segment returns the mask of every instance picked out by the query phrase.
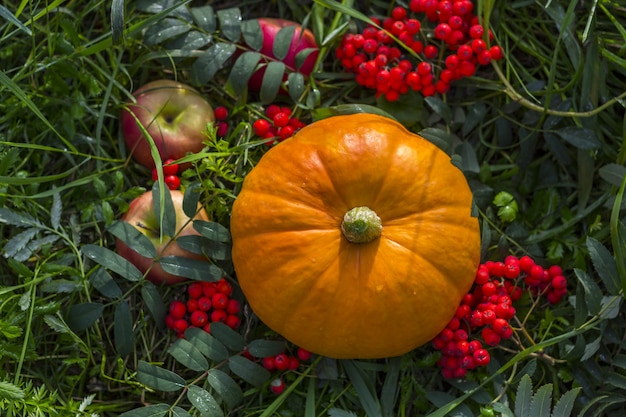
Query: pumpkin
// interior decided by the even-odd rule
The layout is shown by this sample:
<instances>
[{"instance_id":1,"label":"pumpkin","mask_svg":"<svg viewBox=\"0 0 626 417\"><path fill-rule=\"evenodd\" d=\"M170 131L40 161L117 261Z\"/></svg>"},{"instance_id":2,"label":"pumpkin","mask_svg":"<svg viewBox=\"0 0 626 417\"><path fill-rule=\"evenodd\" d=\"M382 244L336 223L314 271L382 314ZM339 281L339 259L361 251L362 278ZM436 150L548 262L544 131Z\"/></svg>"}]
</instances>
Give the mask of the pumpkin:
<instances>
[{"instance_id":1,"label":"pumpkin","mask_svg":"<svg viewBox=\"0 0 626 417\"><path fill-rule=\"evenodd\" d=\"M335 358L380 358L401 355L432 340L453 317L462 298L472 285L480 259L480 236L478 220L472 216L472 194L463 173L452 164L448 155L426 139L410 132L400 124L382 116L361 113L331 117L312 123L267 152L247 175L232 209L231 224L233 265L241 288L254 313L269 327L293 343L317 354Z\"/></svg>"}]
</instances>

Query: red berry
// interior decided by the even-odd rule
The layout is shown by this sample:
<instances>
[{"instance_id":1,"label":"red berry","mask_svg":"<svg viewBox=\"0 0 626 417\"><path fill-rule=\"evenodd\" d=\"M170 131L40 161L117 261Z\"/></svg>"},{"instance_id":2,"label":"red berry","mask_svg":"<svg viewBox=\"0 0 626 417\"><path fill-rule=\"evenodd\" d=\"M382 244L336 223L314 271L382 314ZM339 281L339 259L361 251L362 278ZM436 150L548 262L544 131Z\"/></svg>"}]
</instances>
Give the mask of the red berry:
<instances>
[{"instance_id":1,"label":"red berry","mask_svg":"<svg viewBox=\"0 0 626 417\"><path fill-rule=\"evenodd\" d=\"M215 120L216 119L219 121L223 121L227 119L228 115L228 111L225 107L221 106L219 106L214 109Z\"/></svg>"},{"instance_id":2,"label":"red berry","mask_svg":"<svg viewBox=\"0 0 626 417\"><path fill-rule=\"evenodd\" d=\"M472 25L469 30L469 36L473 39L480 39L482 38L484 33L484 29L482 25L478 24L474 25Z\"/></svg>"},{"instance_id":3,"label":"red berry","mask_svg":"<svg viewBox=\"0 0 626 417\"><path fill-rule=\"evenodd\" d=\"M187 320L180 318L181 319L176 319L173 324L173 330L180 334L184 333L185 331L189 326Z\"/></svg>"},{"instance_id":4,"label":"red berry","mask_svg":"<svg viewBox=\"0 0 626 417\"><path fill-rule=\"evenodd\" d=\"M445 40L452 32L452 28L446 23L439 23L434 29L434 37L437 39L441 40Z\"/></svg>"},{"instance_id":5,"label":"red berry","mask_svg":"<svg viewBox=\"0 0 626 417\"><path fill-rule=\"evenodd\" d=\"M216 135L219 137L224 137L228 135L229 126L228 123L222 121L218 121L220 122L217 122L217 128Z\"/></svg>"},{"instance_id":6,"label":"red berry","mask_svg":"<svg viewBox=\"0 0 626 417\"><path fill-rule=\"evenodd\" d=\"M223 310L225 310L228 304L229 299L228 296L220 292L217 293L212 296L211 301L211 302L214 309Z\"/></svg>"},{"instance_id":7,"label":"red berry","mask_svg":"<svg viewBox=\"0 0 626 417\"><path fill-rule=\"evenodd\" d=\"M167 186L170 190L177 190L180 186L180 182L181 184L180 178L176 175L168 175L164 177L164 181Z\"/></svg>"},{"instance_id":8,"label":"red berry","mask_svg":"<svg viewBox=\"0 0 626 417\"><path fill-rule=\"evenodd\" d=\"M173 316L171 314L167 314L165 319L165 323L167 328L174 329L174 324L177 319Z\"/></svg>"},{"instance_id":9,"label":"red berry","mask_svg":"<svg viewBox=\"0 0 626 417\"><path fill-rule=\"evenodd\" d=\"M275 378L270 384L270 388L271 392L277 395L281 394L285 389L285 383L279 378Z\"/></svg>"},{"instance_id":10,"label":"red berry","mask_svg":"<svg viewBox=\"0 0 626 417\"><path fill-rule=\"evenodd\" d=\"M205 312L209 311L212 307L211 297L203 296L199 298L198 299L198 309Z\"/></svg>"},{"instance_id":11,"label":"red berry","mask_svg":"<svg viewBox=\"0 0 626 417\"><path fill-rule=\"evenodd\" d=\"M456 342L456 346L455 353L457 357L462 357L460 358L467 356L469 353L469 344L467 340L464 340Z\"/></svg>"},{"instance_id":12,"label":"red berry","mask_svg":"<svg viewBox=\"0 0 626 417\"><path fill-rule=\"evenodd\" d=\"M270 123L267 120L263 119L257 119L253 124L253 130L256 135L262 137L269 132L270 127Z\"/></svg>"},{"instance_id":13,"label":"red berry","mask_svg":"<svg viewBox=\"0 0 626 417\"><path fill-rule=\"evenodd\" d=\"M522 256L519 260L519 266L521 271L529 274L532 268L535 264L534 260L529 256L525 255L526 256Z\"/></svg>"},{"instance_id":14,"label":"red berry","mask_svg":"<svg viewBox=\"0 0 626 417\"><path fill-rule=\"evenodd\" d=\"M548 271L551 277L553 277L558 276L563 274L562 268L560 266L556 265L553 265L548 268Z\"/></svg>"},{"instance_id":15,"label":"red berry","mask_svg":"<svg viewBox=\"0 0 626 417\"><path fill-rule=\"evenodd\" d=\"M453 317L447 325L446 328L447 329L454 331L460 328L460 319L456 317Z\"/></svg>"},{"instance_id":16,"label":"red berry","mask_svg":"<svg viewBox=\"0 0 626 417\"><path fill-rule=\"evenodd\" d=\"M509 279L513 279L517 278L520 274L520 272L519 263L506 263L505 266L504 277Z\"/></svg>"},{"instance_id":17,"label":"red berry","mask_svg":"<svg viewBox=\"0 0 626 417\"><path fill-rule=\"evenodd\" d=\"M482 291L483 296L487 296L487 297L495 294L497 290L496 285L494 282L491 281L484 284L481 289Z\"/></svg>"},{"instance_id":18,"label":"red berry","mask_svg":"<svg viewBox=\"0 0 626 417\"><path fill-rule=\"evenodd\" d=\"M168 159L164 161L163 166L163 171L164 175L173 175L178 173L179 171L179 165L174 163L173 164L174 160L172 159Z\"/></svg>"},{"instance_id":19,"label":"red berry","mask_svg":"<svg viewBox=\"0 0 626 417\"><path fill-rule=\"evenodd\" d=\"M462 329L457 329L454 333L454 340L458 342L461 341L467 341L468 337L468 332Z\"/></svg>"},{"instance_id":20,"label":"red berry","mask_svg":"<svg viewBox=\"0 0 626 417\"><path fill-rule=\"evenodd\" d=\"M454 332L451 329L445 328L440 333L438 337L445 342L449 342L453 340L454 336Z\"/></svg>"},{"instance_id":21,"label":"red berry","mask_svg":"<svg viewBox=\"0 0 626 417\"><path fill-rule=\"evenodd\" d=\"M177 300L170 302L169 313L176 319L182 319L185 315L187 311L186 306L183 302Z\"/></svg>"},{"instance_id":22,"label":"red berry","mask_svg":"<svg viewBox=\"0 0 626 417\"><path fill-rule=\"evenodd\" d=\"M210 318L211 322L225 322L228 316L228 315L225 310L213 310L211 313Z\"/></svg>"},{"instance_id":23,"label":"red berry","mask_svg":"<svg viewBox=\"0 0 626 417\"><path fill-rule=\"evenodd\" d=\"M311 357L311 352L303 348L300 348L299 346L296 353L298 358L302 361L308 361Z\"/></svg>"},{"instance_id":24,"label":"red berry","mask_svg":"<svg viewBox=\"0 0 626 417\"><path fill-rule=\"evenodd\" d=\"M426 75L430 74L432 71L432 66L430 63L426 62L420 62L417 66L417 70L418 74L423 76Z\"/></svg>"},{"instance_id":25,"label":"red berry","mask_svg":"<svg viewBox=\"0 0 626 417\"><path fill-rule=\"evenodd\" d=\"M194 298L191 298L186 302L187 310L190 314L199 309L198 306L198 300Z\"/></svg>"},{"instance_id":26,"label":"red berry","mask_svg":"<svg viewBox=\"0 0 626 417\"><path fill-rule=\"evenodd\" d=\"M206 312L200 310L196 310L191 314L190 319L191 325L197 327L202 327L208 323L208 316Z\"/></svg>"},{"instance_id":27,"label":"red berry","mask_svg":"<svg viewBox=\"0 0 626 417\"><path fill-rule=\"evenodd\" d=\"M229 299L228 302L226 309L227 313L231 314L235 314L239 313L240 309L240 302L235 299Z\"/></svg>"},{"instance_id":28,"label":"red berry","mask_svg":"<svg viewBox=\"0 0 626 417\"><path fill-rule=\"evenodd\" d=\"M287 126L282 127L279 134L280 140L284 140L289 138L292 136L293 136L295 129L291 126L287 125Z\"/></svg>"},{"instance_id":29,"label":"red berry","mask_svg":"<svg viewBox=\"0 0 626 417\"><path fill-rule=\"evenodd\" d=\"M488 269L485 265L480 265L477 272L475 280L476 285L483 285L488 282L490 278L490 274Z\"/></svg>"},{"instance_id":30,"label":"red berry","mask_svg":"<svg viewBox=\"0 0 626 417\"><path fill-rule=\"evenodd\" d=\"M190 298L198 298L202 296L203 295L203 291L202 284L198 282L195 282L188 285L187 291Z\"/></svg>"},{"instance_id":31,"label":"red berry","mask_svg":"<svg viewBox=\"0 0 626 417\"><path fill-rule=\"evenodd\" d=\"M274 364L276 369L280 371L286 370L289 366L289 359L288 355L287 355L283 353L276 355L274 358Z\"/></svg>"},{"instance_id":32,"label":"red berry","mask_svg":"<svg viewBox=\"0 0 626 417\"><path fill-rule=\"evenodd\" d=\"M289 124L289 115L286 115L288 114L281 112L277 112L272 119L273 120L273 124L277 127L283 127Z\"/></svg>"},{"instance_id":33,"label":"red berry","mask_svg":"<svg viewBox=\"0 0 626 417\"><path fill-rule=\"evenodd\" d=\"M232 292L232 286L226 279L222 278L221 280L215 283L215 285L217 292L221 293L227 296L230 296Z\"/></svg>"},{"instance_id":34,"label":"red berry","mask_svg":"<svg viewBox=\"0 0 626 417\"><path fill-rule=\"evenodd\" d=\"M497 316L494 310L488 309L483 311L482 312L483 324L485 325L489 325L493 323Z\"/></svg>"},{"instance_id":35,"label":"red berry","mask_svg":"<svg viewBox=\"0 0 626 417\"><path fill-rule=\"evenodd\" d=\"M495 333L501 336L504 332L509 326L509 325L508 321L502 318L495 318L493 325L492 323L492 328Z\"/></svg>"},{"instance_id":36,"label":"red berry","mask_svg":"<svg viewBox=\"0 0 626 417\"><path fill-rule=\"evenodd\" d=\"M462 61L466 61L471 59L473 55L473 51L470 45L463 45L459 46L456 53L460 60Z\"/></svg>"},{"instance_id":37,"label":"red berry","mask_svg":"<svg viewBox=\"0 0 626 417\"><path fill-rule=\"evenodd\" d=\"M427 59L432 59L436 58L439 52L437 47L433 45L429 45L425 47L423 52Z\"/></svg>"},{"instance_id":38,"label":"red berry","mask_svg":"<svg viewBox=\"0 0 626 417\"><path fill-rule=\"evenodd\" d=\"M274 357L272 356L268 356L270 357L264 357L261 362L262 366L270 372L276 369L274 362Z\"/></svg>"},{"instance_id":39,"label":"red berry","mask_svg":"<svg viewBox=\"0 0 626 417\"><path fill-rule=\"evenodd\" d=\"M281 107L275 104L269 104L271 105L267 106L265 113L268 118L273 119L273 118L277 113L281 112Z\"/></svg>"},{"instance_id":40,"label":"red berry","mask_svg":"<svg viewBox=\"0 0 626 417\"><path fill-rule=\"evenodd\" d=\"M469 352L472 353L476 352L478 350L482 349L482 343L478 340L473 340L471 341L470 341L468 346L469 348Z\"/></svg>"},{"instance_id":41,"label":"red berry","mask_svg":"<svg viewBox=\"0 0 626 417\"><path fill-rule=\"evenodd\" d=\"M495 346L499 344L502 337L491 328L489 327L484 327L481 332L481 336L485 343L490 346Z\"/></svg>"},{"instance_id":42,"label":"red berry","mask_svg":"<svg viewBox=\"0 0 626 417\"><path fill-rule=\"evenodd\" d=\"M404 7L398 6L397 6L392 9L391 13L391 17L396 20L402 20L406 18L407 16L407 11Z\"/></svg>"},{"instance_id":43,"label":"red berry","mask_svg":"<svg viewBox=\"0 0 626 417\"><path fill-rule=\"evenodd\" d=\"M202 282L202 284L204 296L211 297L217 292L215 282L208 282L204 281L206 282Z\"/></svg>"},{"instance_id":44,"label":"red berry","mask_svg":"<svg viewBox=\"0 0 626 417\"><path fill-rule=\"evenodd\" d=\"M420 30L421 28L421 24L419 20L413 19L408 19L405 23L405 30L406 30L408 34L413 35L417 34Z\"/></svg>"},{"instance_id":45,"label":"red berry","mask_svg":"<svg viewBox=\"0 0 626 417\"><path fill-rule=\"evenodd\" d=\"M505 56L504 55L501 48L499 46L495 45L496 46L493 46L489 49L491 58L494 60L499 60L503 58Z\"/></svg>"},{"instance_id":46,"label":"red berry","mask_svg":"<svg viewBox=\"0 0 626 417\"><path fill-rule=\"evenodd\" d=\"M490 356L488 351L484 349L480 349L476 351L473 354L474 361L477 366L485 366L489 364L490 360Z\"/></svg>"},{"instance_id":47,"label":"red berry","mask_svg":"<svg viewBox=\"0 0 626 417\"><path fill-rule=\"evenodd\" d=\"M551 283L555 290L566 289L567 285L567 280L564 276L560 275L556 275L558 276L553 277L551 281Z\"/></svg>"},{"instance_id":48,"label":"red berry","mask_svg":"<svg viewBox=\"0 0 626 417\"><path fill-rule=\"evenodd\" d=\"M236 315L228 315L225 320L224 323L229 327L233 329L237 329L239 326L241 322L240 318Z\"/></svg>"},{"instance_id":49,"label":"red berry","mask_svg":"<svg viewBox=\"0 0 626 417\"><path fill-rule=\"evenodd\" d=\"M379 45L378 41L375 39L366 39L364 42L363 46L363 50L367 53L369 54L373 54L377 49Z\"/></svg>"},{"instance_id":50,"label":"red berry","mask_svg":"<svg viewBox=\"0 0 626 417\"><path fill-rule=\"evenodd\" d=\"M291 356L289 358L289 364L288 369L294 371L292 370L296 370L299 367L300 363L297 357Z\"/></svg>"}]
</instances>

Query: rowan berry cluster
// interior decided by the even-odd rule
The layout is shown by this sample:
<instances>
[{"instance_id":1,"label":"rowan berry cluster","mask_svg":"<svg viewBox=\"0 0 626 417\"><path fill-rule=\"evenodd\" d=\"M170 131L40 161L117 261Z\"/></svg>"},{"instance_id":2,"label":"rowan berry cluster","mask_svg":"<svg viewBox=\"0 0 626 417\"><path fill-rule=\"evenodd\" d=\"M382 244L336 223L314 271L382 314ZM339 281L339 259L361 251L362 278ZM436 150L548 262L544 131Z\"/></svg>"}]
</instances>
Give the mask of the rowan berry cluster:
<instances>
[{"instance_id":1,"label":"rowan berry cluster","mask_svg":"<svg viewBox=\"0 0 626 417\"><path fill-rule=\"evenodd\" d=\"M181 182L179 175L178 176L180 168L178 164L175 164L173 159L168 159L164 161L162 169L163 169L164 181L166 185L170 190L174 190L179 189ZM158 179L157 169L153 167L152 172L152 180L155 181Z\"/></svg>"},{"instance_id":2,"label":"rowan berry cluster","mask_svg":"<svg viewBox=\"0 0 626 417\"><path fill-rule=\"evenodd\" d=\"M493 60L499 60L504 56L500 46L490 44L493 40L493 33L485 30L473 12L474 6L471 0L411 0L407 9L399 5L393 8L390 16L383 19L371 18L376 25L367 25L360 34L345 34L335 53L343 68L348 72L355 73L357 84L376 91L376 97L383 95L389 101L395 101L411 90L420 92L424 96L446 93L455 80L474 75L478 65L487 65Z\"/></svg>"},{"instance_id":3,"label":"rowan berry cluster","mask_svg":"<svg viewBox=\"0 0 626 417\"><path fill-rule=\"evenodd\" d=\"M438 363L445 378L464 378L467 372L477 367L489 365L490 355L484 345L491 347L497 346L503 340L511 338L514 333L509 321L517 314L513 303L521 298L525 290L536 296L545 296L550 305L558 303L567 292L567 281L561 268L556 265L545 268L538 264L529 256L518 257L509 256L502 262L488 261L479 266L472 289L464 297L454 317L432 342L434 348L442 353ZM472 335L480 335L473 338Z\"/></svg>"},{"instance_id":4,"label":"rowan berry cluster","mask_svg":"<svg viewBox=\"0 0 626 417\"><path fill-rule=\"evenodd\" d=\"M311 354L309 351L300 347L296 347L294 355L285 350L275 355L260 358L256 358L247 351L244 352L244 356L253 361L259 362L262 366L270 372L275 372L279 373L274 380L270 383L270 390L275 394L279 394L283 392L285 388L285 383L282 373L290 371L295 371L299 367L301 363L310 360Z\"/></svg>"},{"instance_id":5,"label":"rowan berry cluster","mask_svg":"<svg viewBox=\"0 0 626 417\"><path fill-rule=\"evenodd\" d=\"M269 104L265 110L265 114L266 118L261 118L254 121L252 126L255 134L264 139L276 139L266 143L269 145L280 142L292 136L297 131L306 125L296 117L292 116L292 110L288 107L282 107L276 104Z\"/></svg>"},{"instance_id":6,"label":"rowan berry cluster","mask_svg":"<svg viewBox=\"0 0 626 417\"><path fill-rule=\"evenodd\" d=\"M237 329L241 322L239 317L240 303L232 297L232 286L225 278L215 282L193 282L187 286L187 301L175 300L170 303L168 313L166 317L166 326L174 331L179 337L183 338L185 330L190 327L201 328L209 334L211 322L222 322L233 329Z\"/></svg>"}]
</instances>

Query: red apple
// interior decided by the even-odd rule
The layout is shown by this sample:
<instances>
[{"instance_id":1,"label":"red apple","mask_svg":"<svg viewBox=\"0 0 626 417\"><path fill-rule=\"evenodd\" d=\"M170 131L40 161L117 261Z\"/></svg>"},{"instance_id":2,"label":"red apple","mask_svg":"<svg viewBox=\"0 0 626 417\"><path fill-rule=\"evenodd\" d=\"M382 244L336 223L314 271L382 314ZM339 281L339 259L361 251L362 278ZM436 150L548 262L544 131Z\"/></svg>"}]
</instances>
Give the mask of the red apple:
<instances>
[{"instance_id":1,"label":"red apple","mask_svg":"<svg viewBox=\"0 0 626 417\"><path fill-rule=\"evenodd\" d=\"M295 22L287 20L275 18L260 18L258 19L263 35L263 44L260 53L268 57L272 60L277 60L273 52L274 41L278 32L283 28L289 26L296 26L288 52L282 61L287 66L287 72L296 72L296 62L295 58L298 53L304 49L311 48L315 49L307 57L302 65L297 70L304 75L307 76L311 73L319 53L319 49L315 40L313 33L308 29L303 30L301 25ZM255 91L259 91L266 67L262 67L253 74L249 82L249 87Z\"/></svg>"},{"instance_id":2,"label":"red apple","mask_svg":"<svg viewBox=\"0 0 626 417\"><path fill-rule=\"evenodd\" d=\"M213 108L205 98L195 89L185 84L170 80L159 80L148 83L134 92L135 101L129 103L123 110L120 117L122 132L127 145L135 160L150 169L154 168L155 164L150 151L150 146L139 125L140 123L153 139L162 160L171 159L178 159L189 153L199 152L204 146L203 142L206 138L204 134L207 124L215 121Z\"/></svg>"},{"instance_id":3,"label":"red apple","mask_svg":"<svg viewBox=\"0 0 626 417\"><path fill-rule=\"evenodd\" d=\"M153 259L142 256L130 248L120 239L116 239L116 249L119 254L133 264L143 273L149 270L146 278L156 284L164 283L168 285L184 281L186 278L174 275L165 271L158 262L159 258L165 256L177 256L200 260L205 260L204 256L190 252L182 248L169 236L165 236L161 239L158 220L154 209L152 192L148 191L131 202L128 212L120 219L130 224L150 239L156 248L157 258ZM170 191L176 217L176 226L177 236L199 235L183 210L183 192L176 190ZM205 210L200 209L193 220L210 220Z\"/></svg>"}]
</instances>

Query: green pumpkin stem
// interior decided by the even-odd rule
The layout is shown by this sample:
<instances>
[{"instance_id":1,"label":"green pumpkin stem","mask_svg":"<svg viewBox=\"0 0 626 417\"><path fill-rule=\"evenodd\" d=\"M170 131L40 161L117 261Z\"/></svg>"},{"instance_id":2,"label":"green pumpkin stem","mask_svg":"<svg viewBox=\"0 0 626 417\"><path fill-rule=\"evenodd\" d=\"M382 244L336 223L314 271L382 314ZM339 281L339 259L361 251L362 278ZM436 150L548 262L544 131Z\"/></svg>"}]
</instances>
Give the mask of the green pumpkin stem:
<instances>
[{"instance_id":1,"label":"green pumpkin stem","mask_svg":"<svg viewBox=\"0 0 626 417\"><path fill-rule=\"evenodd\" d=\"M362 206L353 208L345 214L341 225L341 229L346 239L352 243L369 243L380 237L382 230L382 221L378 215L370 208Z\"/></svg>"}]
</instances>

